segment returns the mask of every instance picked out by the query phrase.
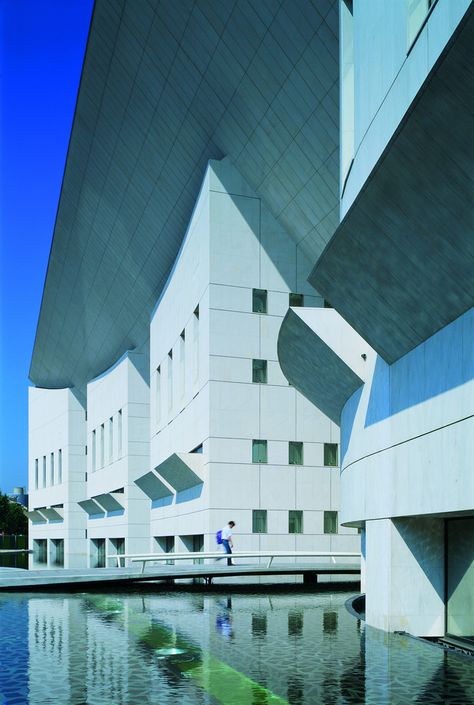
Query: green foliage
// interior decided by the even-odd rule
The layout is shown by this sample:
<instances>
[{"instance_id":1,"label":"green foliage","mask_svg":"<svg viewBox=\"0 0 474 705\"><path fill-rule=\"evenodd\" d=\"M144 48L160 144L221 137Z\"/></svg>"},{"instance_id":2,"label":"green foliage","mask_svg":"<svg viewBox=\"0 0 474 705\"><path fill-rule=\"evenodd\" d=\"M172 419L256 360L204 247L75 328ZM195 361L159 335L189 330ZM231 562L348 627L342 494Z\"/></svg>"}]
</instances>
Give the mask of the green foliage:
<instances>
[{"instance_id":1,"label":"green foliage","mask_svg":"<svg viewBox=\"0 0 474 705\"><path fill-rule=\"evenodd\" d=\"M9 535L21 534L25 536L28 532L28 520L25 512L22 506L9 500L8 496L4 494L0 491L0 532Z\"/></svg>"}]
</instances>

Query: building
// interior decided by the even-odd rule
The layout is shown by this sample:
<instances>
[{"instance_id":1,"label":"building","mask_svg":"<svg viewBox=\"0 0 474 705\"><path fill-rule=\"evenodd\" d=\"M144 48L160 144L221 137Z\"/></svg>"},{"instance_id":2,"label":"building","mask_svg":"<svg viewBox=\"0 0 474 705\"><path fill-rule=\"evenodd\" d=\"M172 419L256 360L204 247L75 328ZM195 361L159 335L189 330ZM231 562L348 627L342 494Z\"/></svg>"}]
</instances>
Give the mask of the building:
<instances>
[{"instance_id":1,"label":"building","mask_svg":"<svg viewBox=\"0 0 474 705\"><path fill-rule=\"evenodd\" d=\"M283 550L357 550L359 540L355 530L336 526L339 499L338 428L285 381L277 359L277 334L288 306L321 306L323 302L306 280L312 262L297 255L296 245L228 159L209 164L181 252L151 320L150 347L151 430L150 471L136 482L152 500L151 527L155 550L215 550L215 532L232 518L236 523L238 550L267 550L277 545Z\"/></svg>"},{"instance_id":2,"label":"building","mask_svg":"<svg viewBox=\"0 0 474 705\"><path fill-rule=\"evenodd\" d=\"M338 432L337 425L313 407L282 376L277 359L277 332L288 307L325 306L324 300L305 280L338 223L339 85L338 62L338 4L332 0L255 4L242 2L177 4L129 0L97 0L93 13L31 366L29 476L32 565L105 566L107 554L213 548L215 531L231 518L238 522L239 548L266 547L358 550L357 527L339 527Z\"/></svg>"},{"instance_id":3,"label":"building","mask_svg":"<svg viewBox=\"0 0 474 705\"><path fill-rule=\"evenodd\" d=\"M29 506L28 505L28 496L25 492L25 487L14 487L12 493L8 494L8 498L12 501L25 507Z\"/></svg>"},{"instance_id":4,"label":"building","mask_svg":"<svg viewBox=\"0 0 474 705\"><path fill-rule=\"evenodd\" d=\"M341 7L341 221L308 279L336 310L287 314L279 336L279 359L289 380L341 427L341 499L343 524L362 527L365 559L366 616L369 624L387 630L400 630L419 635L473 640L473 600L474 490L473 485L474 343L473 214L473 90L472 48L474 37L474 11L469 0L394 2L343 0ZM352 345L340 347L352 337Z\"/></svg>"}]
</instances>

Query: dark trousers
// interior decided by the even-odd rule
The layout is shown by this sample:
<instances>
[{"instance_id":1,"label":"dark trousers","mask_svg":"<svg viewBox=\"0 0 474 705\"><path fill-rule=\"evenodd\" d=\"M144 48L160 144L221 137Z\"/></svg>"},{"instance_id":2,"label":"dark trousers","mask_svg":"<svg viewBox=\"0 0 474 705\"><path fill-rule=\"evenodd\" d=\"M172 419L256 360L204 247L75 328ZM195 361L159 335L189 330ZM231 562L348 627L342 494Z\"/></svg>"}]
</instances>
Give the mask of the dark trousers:
<instances>
[{"instance_id":1,"label":"dark trousers","mask_svg":"<svg viewBox=\"0 0 474 705\"><path fill-rule=\"evenodd\" d=\"M226 554L232 554L232 550L229 542L227 539L223 539L222 542ZM232 560L231 558L227 558L227 565L232 565Z\"/></svg>"}]
</instances>

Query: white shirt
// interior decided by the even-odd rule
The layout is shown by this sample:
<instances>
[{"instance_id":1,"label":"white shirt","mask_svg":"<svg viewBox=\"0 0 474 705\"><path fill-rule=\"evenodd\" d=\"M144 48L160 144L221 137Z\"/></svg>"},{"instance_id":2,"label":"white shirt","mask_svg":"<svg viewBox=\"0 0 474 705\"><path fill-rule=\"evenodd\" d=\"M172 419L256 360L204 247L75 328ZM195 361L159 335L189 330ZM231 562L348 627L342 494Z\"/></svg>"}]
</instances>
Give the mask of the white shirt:
<instances>
[{"instance_id":1,"label":"white shirt","mask_svg":"<svg viewBox=\"0 0 474 705\"><path fill-rule=\"evenodd\" d=\"M232 536L232 530L230 526L228 525L226 525L222 530L222 539L229 540Z\"/></svg>"}]
</instances>

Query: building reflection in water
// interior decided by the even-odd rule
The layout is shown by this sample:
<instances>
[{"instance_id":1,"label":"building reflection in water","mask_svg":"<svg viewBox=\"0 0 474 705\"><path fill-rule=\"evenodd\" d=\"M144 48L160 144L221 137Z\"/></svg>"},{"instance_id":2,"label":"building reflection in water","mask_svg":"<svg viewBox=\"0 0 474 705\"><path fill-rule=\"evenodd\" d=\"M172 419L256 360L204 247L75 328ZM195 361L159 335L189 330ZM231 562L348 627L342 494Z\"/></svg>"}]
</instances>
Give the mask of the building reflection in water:
<instances>
[{"instance_id":1,"label":"building reflection in water","mask_svg":"<svg viewBox=\"0 0 474 705\"><path fill-rule=\"evenodd\" d=\"M433 705L474 705L474 671L471 660L406 636L387 634L363 627L344 607L346 596L297 594L268 596L251 594L227 596L178 593L108 595L91 594L73 595L0 595L0 703L16 702L31 705L116 705L298 705L392 705L411 702Z\"/></svg>"}]
</instances>

